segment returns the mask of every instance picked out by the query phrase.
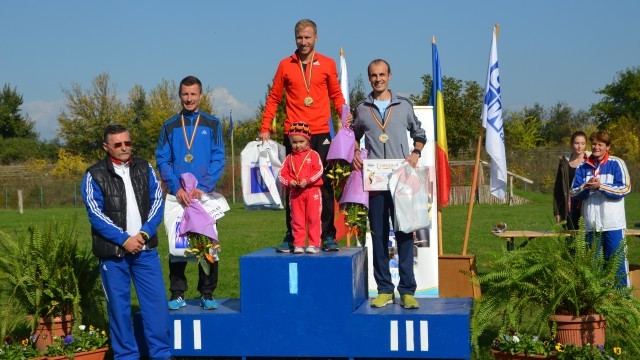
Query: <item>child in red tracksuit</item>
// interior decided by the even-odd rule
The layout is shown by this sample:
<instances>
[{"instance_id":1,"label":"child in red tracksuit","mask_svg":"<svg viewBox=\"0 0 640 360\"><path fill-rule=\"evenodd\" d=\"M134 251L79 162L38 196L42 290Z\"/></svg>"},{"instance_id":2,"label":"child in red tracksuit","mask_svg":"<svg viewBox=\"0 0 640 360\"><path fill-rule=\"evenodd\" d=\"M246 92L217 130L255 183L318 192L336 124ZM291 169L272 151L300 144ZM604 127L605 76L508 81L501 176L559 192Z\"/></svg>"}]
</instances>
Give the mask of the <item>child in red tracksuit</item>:
<instances>
[{"instance_id":1,"label":"child in red tracksuit","mask_svg":"<svg viewBox=\"0 0 640 360\"><path fill-rule=\"evenodd\" d=\"M289 138L293 152L285 158L279 177L281 184L289 189L290 193L291 224L294 240L294 254L300 254L304 252L305 237L309 238L309 245L306 249L307 253L316 254L320 246L322 198L321 194L323 167L319 154L310 148L310 135L309 126L304 122L294 122L289 130Z\"/></svg>"}]
</instances>

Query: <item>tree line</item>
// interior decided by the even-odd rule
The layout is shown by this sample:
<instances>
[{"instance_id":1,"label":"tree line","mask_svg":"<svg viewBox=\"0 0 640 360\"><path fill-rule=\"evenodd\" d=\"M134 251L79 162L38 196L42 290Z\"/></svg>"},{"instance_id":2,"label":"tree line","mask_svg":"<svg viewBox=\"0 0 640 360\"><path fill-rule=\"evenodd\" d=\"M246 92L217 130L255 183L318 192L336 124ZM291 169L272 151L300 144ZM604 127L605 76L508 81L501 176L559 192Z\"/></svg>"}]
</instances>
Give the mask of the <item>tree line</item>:
<instances>
[{"instance_id":1,"label":"tree line","mask_svg":"<svg viewBox=\"0 0 640 360\"><path fill-rule=\"evenodd\" d=\"M62 90L66 99L66 106L57 117L60 128L55 139L51 141L39 140L34 121L22 111L23 98L17 88L5 83L0 94L0 165L34 162L66 163L65 167L59 165L58 176L75 176L84 172L87 165L102 157L102 131L108 123L118 122L128 127L134 140L136 155L152 160L162 123L181 109L177 83L164 79L149 91L135 84L124 101L118 97L116 85L112 83L107 72L96 76L88 89L75 82ZM571 133L579 129L588 133L596 129L607 129L613 136L612 152L630 162L637 163L640 159L640 67L632 67L617 73L613 81L595 92L603 97L587 110L575 109L562 101L550 106L537 104L517 110L506 110L503 115L507 150L524 150L550 146L565 145ZM478 83L445 76L443 80L443 89L448 145L451 158L456 158L464 152L474 148L481 129L481 116L483 89ZM234 146L240 150L248 142L256 139L261 125L261 115L265 105L262 101L252 119L234 119ZM422 76L423 91L409 96L414 105L428 105L431 91L432 78L429 73ZM352 108L369 93L360 75L351 84L350 97ZM216 115L215 101L210 88L206 88L200 106L203 111ZM282 141L282 121L285 116L285 98L278 108L274 139ZM230 150L229 121L227 114L217 114L223 123L226 145ZM334 113L334 124L338 126L338 116ZM268 84L265 93L264 102L270 89Z\"/></svg>"}]
</instances>

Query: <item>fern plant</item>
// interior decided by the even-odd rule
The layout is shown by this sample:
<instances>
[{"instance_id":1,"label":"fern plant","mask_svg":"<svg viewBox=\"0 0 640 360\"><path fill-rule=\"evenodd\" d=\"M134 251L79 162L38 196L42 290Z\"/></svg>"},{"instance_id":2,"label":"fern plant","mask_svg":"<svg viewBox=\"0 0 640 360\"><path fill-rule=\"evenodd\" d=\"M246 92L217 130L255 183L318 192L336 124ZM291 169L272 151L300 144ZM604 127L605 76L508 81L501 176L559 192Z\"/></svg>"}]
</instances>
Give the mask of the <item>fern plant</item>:
<instances>
[{"instance_id":1,"label":"fern plant","mask_svg":"<svg viewBox=\"0 0 640 360\"><path fill-rule=\"evenodd\" d=\"M98 262L89 249L78 244L78 235L74 219L60 222L55 221L42 227L30 227L26 233L21 236L11 236L3 233L0 242L0 297L4 299L11 298L26 315L31 315L31 325L34 329L38 317L53 317L72 313L76 319L82 320L83 305L91 306L99 292L99 281Z\"/></svg>"},{"instance_id":2,"label":"fern plant","mask_svg":"<svg viewBox=\"0 0 640 360\"><path fill-rule=\"evenodd\" d=\"M482 298L475 303L471 326L474 345L478 348L478 339L495 321L499 321L501 334L510 328L541 335L550 335L549 316L555 314L580 316L594 314L603 315L607 321L607 338L614 337L631 352L640 356L640 300L630 295L630 289L620 287L617 271L624 260L624 243L608 261L604 259L602 248L597 238L590 245L582 224L581 229L570 238L561 235L530 243L526 248L498 254L488 266L488 271L477 277L483 287Z\"/></svg>"}]
</instances>

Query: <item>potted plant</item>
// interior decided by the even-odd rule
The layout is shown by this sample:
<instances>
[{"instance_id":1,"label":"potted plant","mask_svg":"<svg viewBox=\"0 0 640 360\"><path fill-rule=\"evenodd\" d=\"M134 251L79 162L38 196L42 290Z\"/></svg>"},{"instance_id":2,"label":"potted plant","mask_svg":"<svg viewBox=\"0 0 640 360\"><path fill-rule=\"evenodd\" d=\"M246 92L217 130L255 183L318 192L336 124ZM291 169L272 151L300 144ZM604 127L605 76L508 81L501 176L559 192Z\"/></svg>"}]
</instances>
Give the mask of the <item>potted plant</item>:
<instances>
[{"instance_id":1,"label":"potted plant","mask_svg":"<svg viewBox=\"0 0 640 360\"><path fill-rule=\"evenodd\" d=\"M73 328L73 333L62 337L55 337L53 344L47 346L46 354L48 359L57 360L67 359L84 360L103 360L106 356L108 349L107 343L108 337L105 331L91 326L80 325Z\"/></svg>"},{"instance_id":2,"label":"potted plant","mask_svg":"<svg viewBox=\"0 0 640 360\"><path fill-rule=\"evenodd\" d=\"M491 352L495 359L500 360L508 360L521 359L525 360L534 359L555 359L557 355L555 348L555 343L550 339L527 334L522 334L510 328L507 332L495 338L491 345Z\"/></svg>"},{"instance_id":3,"label":"potted plant","mask_svg":"<svg viewBox=\"0 0 640 360\"><path fill-rule=\"evenodd\" d=\"M28 317L31 329L37 335L36 346L43 351L47 344L51 344L53 333L58 335L69 335L74 318L81 322L82 315L91 312L99 314L102 310L95 307L103 302L99 300L100 293L98 263L88 246L80 246L75 221L69 219L60 222L54 221L42 227L30 227L27 232L16 236L0 235L0 297L6 305L10 300L16 306L15 310Z\"/></svg>"},{"instance_id":4,"label":"potted plant","mask_svg":"<svg viewBox=\"0 0 640 360\"><path fill-rule=\"evenodd\" d=\"M629 289L619 287L617 270L625 255L619 252L605 261L599 243L589 244L583 230L579 230L569 239L562 235L529 244L526 248L498 254L488 265L488 269L477 278L483 286L483 296L474 306L471 328L473 340L478 350L478 338L489 328L497 324L502 332L509 328L523 329L538 334L547 332L557 338L559 329L555 315L567 315L572 318L584 318L591 320L602 316L606 321L607 335L616 338L616 342L623 344L629 354L640 357L640 300L630 295ZM591 326L580 338L580 342L594 344L596 326ZM561 338L560 343L569 343Z\"/></svg>"},{"instance_id":5,"label":"potted plant","mask_svg":"<svg viewBox=\"0 0 640 360\"><path fill-rule=\"evenodd\" d=\"M565 345L559 343L556 345L557 353L557 359L562 360L573 360L577 359L594 360L612 360L626 358L626 354L624 354L621 347L604 348L604 346L593 346L590 344L586 344L582 346L578 346L573 344Z\"/></svg>"},{"instance_id":6,"label":"potted plant","mask_svg":"<svg viewBox=\"0 0 640 360\"><path fill-rule=\"evenodd\" d=\"M0 346L0 359L38 359L43 358L42 354L34 345L34 337L28 337L20 339L16 339L11 336L6 336Z\"/></svg>"}]
</instances>

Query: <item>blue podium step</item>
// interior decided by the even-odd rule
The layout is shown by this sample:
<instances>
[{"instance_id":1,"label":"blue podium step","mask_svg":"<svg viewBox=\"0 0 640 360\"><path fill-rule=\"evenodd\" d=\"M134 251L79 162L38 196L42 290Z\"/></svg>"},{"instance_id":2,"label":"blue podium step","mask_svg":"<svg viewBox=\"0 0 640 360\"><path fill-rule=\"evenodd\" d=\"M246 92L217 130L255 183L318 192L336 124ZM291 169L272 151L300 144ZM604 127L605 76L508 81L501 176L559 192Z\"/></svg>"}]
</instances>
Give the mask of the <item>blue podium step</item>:
<instances>
[{"instance_id":1,"label":"blue podium step","mask_svg":"<svg viewBox=\"0 0 640 360\"><path fill-rule=\"evenodd\" d=\"M241 299L218 299L221 308L213 311L200 309L198 300L188 300L186 307L170 313L170 328L174 356L303 357L347 357L469 359L471 351L469 325L473 299L418 298L420 309L406 310L396 303L380 309L371 308L366 296L366 253L360 248L342 248L339 252L320 253L313 255L277 254L274 249L265 249L240 257ZM138 340L143 342L138 313L136 324Z\"/></svg>"}]
</instances>

